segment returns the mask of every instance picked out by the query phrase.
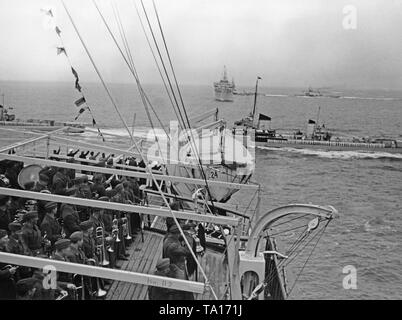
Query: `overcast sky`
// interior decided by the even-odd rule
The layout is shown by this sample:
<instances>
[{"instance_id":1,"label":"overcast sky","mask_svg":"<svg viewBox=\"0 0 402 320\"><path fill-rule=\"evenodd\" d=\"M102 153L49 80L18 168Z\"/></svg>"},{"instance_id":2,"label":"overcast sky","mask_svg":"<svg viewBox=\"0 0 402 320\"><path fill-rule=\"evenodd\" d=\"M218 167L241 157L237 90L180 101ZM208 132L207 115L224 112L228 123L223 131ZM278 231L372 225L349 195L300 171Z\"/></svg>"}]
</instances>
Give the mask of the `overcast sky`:
<instances>
[{"instance_id":1,"label":"overcast sky","mask_svg":"<svg viewBox=\"0 0 402 320\"><path fill-rule=\"evenodd\" d=\"M322 86L402 89L402 0L302 0L155 0L157 5L179 82L183 84L200 84L209 85L221 77L223 65L227 66L229 77L234 79L237 84L251 86L259 74L265 86ZM13 80L72 81L66 58L55 53L59 43L55 32L44 27L44 14L39 9L46 7L53 8L56 23L61 30L66 49L83 82L96 82L97 78L59 0L0 0L0 80ZM132 78L100 19L91 0L65 0L79 29L107 82L131 82ZM118 4L141 80L145 83L161 83L139 22L132 0L117 0ZM354 5L357 11L357 29L345 30L343 26L344 15L343 10L346 5ZM97 0L116 34L118 35L110 0ZM144 0L149 13L153 18L152 1ZM153 25L157 31L157 25L152 18ZM134 1L140 6L139 0Z\"/></svg>"}]
</instances>

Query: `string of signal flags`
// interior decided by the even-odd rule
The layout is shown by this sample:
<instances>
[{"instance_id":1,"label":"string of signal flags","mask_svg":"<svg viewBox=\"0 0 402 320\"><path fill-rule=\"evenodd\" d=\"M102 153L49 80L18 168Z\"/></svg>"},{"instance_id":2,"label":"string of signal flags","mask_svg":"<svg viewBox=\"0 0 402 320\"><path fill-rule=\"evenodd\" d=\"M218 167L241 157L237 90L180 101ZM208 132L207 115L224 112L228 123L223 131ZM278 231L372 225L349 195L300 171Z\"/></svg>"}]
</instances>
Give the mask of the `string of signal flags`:
<instances>
[{"instance_id":1,"label":"string of signal flags","mask_svg":"<svg viewBox=\"0 0 402 320\"><path fill-rule=\"evenodd\" d=\"M71 61L68 55L63 41L61 29L54 23L52 23L54 31L55 31L60 41L60 45L56 47L57 51L57 55L65 55L69 64L72 73L75 79L75 83L74 86L80 95L80 98L75 101L74 103L78 111L74 121L77 121L80 116L87 110L91 116L92 120L92 124L97 130L99 135L105 143L105 139L97 123L90 107L88 104L82 89L78 73L73 66ZM54 15L52 9L40 9L49 19L54 19Z\"/></svg>"}]
</instances>

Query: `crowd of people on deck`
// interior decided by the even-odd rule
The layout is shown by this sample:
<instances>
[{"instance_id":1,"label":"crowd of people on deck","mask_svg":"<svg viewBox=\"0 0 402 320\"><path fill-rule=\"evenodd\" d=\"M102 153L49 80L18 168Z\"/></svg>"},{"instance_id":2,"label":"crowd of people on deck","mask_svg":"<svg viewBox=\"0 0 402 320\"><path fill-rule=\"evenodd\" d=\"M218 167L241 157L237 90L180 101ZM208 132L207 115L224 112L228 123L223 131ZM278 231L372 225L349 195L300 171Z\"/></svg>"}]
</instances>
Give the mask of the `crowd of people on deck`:
<instances>
[{"instance_id":1,"label":"crowd of people on deck","mask_svg":"<svg viewBox=\"0 0 402 320\"><path fill-rule=\"evenodd\" d=\"M114 268L121 268L120 262L127 259L129 255L127 249L134 238L143 232L140 214L61 203L0 195L0 251L10 253L69 262ZM89 171L79 174L76 170L53 166L45 167L39 172L39 181L29 181L22 186L18 180L19 173L24 167L24 163L3 159L0 163L0 187L26 190L36 192L125 204L144 204L145 198L141 186L154 187L149 180L95 173ZM44 271L30 267L9 265L0 262L0 299L40 300L57 299L98 299L105 296L110 280L57 272L57 285L50 288L43 287ZM164 239L163 254L157 265L156 274L175 278L188 280L196 274L196 264L173 218L166 218L167 233ZM60 159L60 150L53 150L53 160L82 163L86 160L93 160L88 164L104 167L114 167L117 163L139 168L145 168L145 163L134 158L121 158L117 162L113 154L108 156L90 151L83 151L75 158L80 150L68 150L67 159ZM154 287L149 287L149 299L193 299L192 294L187 292ZM201 243L203 247L196 241L195 230L199 228L195 224L179 220L188 241L196 252L202 252L206 242ZM181 202L173 202L171 206L173 210L182 210ZM161 166L154 163L149 165L154 170L161 170Z\"/></svg>"}]
</instances>

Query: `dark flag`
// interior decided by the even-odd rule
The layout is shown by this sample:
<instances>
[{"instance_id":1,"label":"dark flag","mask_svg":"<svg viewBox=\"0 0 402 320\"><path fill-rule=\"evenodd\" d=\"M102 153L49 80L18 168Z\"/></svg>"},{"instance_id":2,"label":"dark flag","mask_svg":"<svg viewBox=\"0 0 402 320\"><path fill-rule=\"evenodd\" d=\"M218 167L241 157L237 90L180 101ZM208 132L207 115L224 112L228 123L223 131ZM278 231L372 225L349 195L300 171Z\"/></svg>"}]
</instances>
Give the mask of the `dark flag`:
<instances>
[{"instance_id":1,"label":"dark flag","mask_svg":"<svg viewBox=\"0 0 402 320\"><path fill-rule=\"evenodd\" d=\"M71 69L74 76L76 80L75 83L75 89L76 89L80 92L81 92L81 88L82 89L79 83L79 79L78 74L73 67Z\"/></svg>"},{"instance_id":2,"label":"dark flag","mask_svg":"<svg viewBox=\"0 0 402 320\"><path fill-rule=\"evenodd\" d=\"M83 104L87 102L86 101L85 97L83 97L79 99L75 102L75 104L78 108L79 107Z\"/></svg>"},{"instance_id":3,"label":"dark flag","mask_svg":"<svg viewBox=\"0 0 402 320\"><path fill-rule=\"evenodd\" d=\"M308 124L316 124L316 122L315 121L310 119L308 122Z\"/></svg>"},{"instance_id":4,"label":"dark flag","mask_svg":"<svg viewBox=\"0 0 402 320\"><path fill-rule=\"evenodd\" d=\"M67 55L66 51L64 47L57 47L57 55L59 55L63 53L67 56Z\"/></svg>"},{"instance_id":5,"label":"dark flag","mask_svg":"<svg viewBox=\"0 0 402 320\"><path fill-rule=\"evenodd\" d=\"M98 129L98 133L100 137L101 137L103 142L105 142L105 139L99 128Z\"/></svg>"},{"instance_id":6,"label":"dark flag","mask_svg":"<svg viewBox=\"0 0 402 320\"><path fill-rule=\"evenodd\" d=\"M84 113L87 108L85 107L80 109L78 114L75 118L76 121L82 113Z\"/></svg>"},{"instance_id":7,"label":"dark flag","mask_svg":"<svg viewBox=\"0 0 402 320\"><path fill-rule=\"evenodd\" d=\"M76 80L75 83L75 89L77 89L80 93L82 89L80 85L78 80Z\"/></svg>"},{"instance_id":8,"label":"dark flag","mask_svg":"<svg viewBox=\"0 0 402 320\"><path fill-rule=\"evenodd\" d=\"M271 121L271 117L265 115L260 113L259 116L259 120L261 121L265 121L263 120L267 121Z\"/></svg>"},{"instance_id":9,"label":"dark flag","mask_svg":"<svg viewBox=\"0 0 402 320\"><path fill-rule=\"evenodd\" d=\"M96 122L94 118L92 119L93 121L92 120L93 126L96 126Z\"/></svg>"},{"instance_id":10,"label":"dark flag","mask_svg":"<svg viewBox=\"0 0 402 320\"><path fill-rule=\"evenodd\" d=\"M71 69L74 76L77 80L79 79L78 74L73 67Z\"/></svg>"},{"instance_id":11,"label":"dark flag","mask_svg":"<svg viewBox=\"0 0 402 320\"><path fill-rule=\"evenodd\" d=\"M55 30L56 32L59 37L61 37L61 31L57 25L55 28Z\"/></svg>"}]
</instances>

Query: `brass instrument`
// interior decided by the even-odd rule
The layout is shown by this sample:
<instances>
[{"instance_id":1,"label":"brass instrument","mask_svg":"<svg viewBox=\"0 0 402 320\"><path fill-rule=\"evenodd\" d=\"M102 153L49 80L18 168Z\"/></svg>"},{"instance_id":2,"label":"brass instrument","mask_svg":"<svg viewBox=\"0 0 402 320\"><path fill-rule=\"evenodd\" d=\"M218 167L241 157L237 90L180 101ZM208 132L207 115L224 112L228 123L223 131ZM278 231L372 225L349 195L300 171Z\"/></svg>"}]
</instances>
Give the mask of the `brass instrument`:
<instances>
[{"instance_id":1,"label":"brass instrument","mask_svg":"<svg viewBox=\"0 0 402 320\"><path fill-rule=\"evenodd\" d=\"M61 294L54 300L62 300L68 296L69 294L65 291L61 291Z\"/></svg>"},{"instance_id":2,"label":"brass instrument","mask_svg":"<svg viewBox=\"0 0 402 320\"><path fill-rule=\"evenodd\" d=\"M106 240L108 240L106 237L105 241L107 241L107 250L109 253L113 253L114 251L111 244L112 244L112 240L108 241Z\"/></svg>"},{"instance_id":3,"label":"brass instrument","mask_svg":"<svg viewBox=\"0 0 402 320\"><path fill-rule=\"evenodd\" d=\"M52 248L51 242L48 238L47 240L47 234L45 230L44 235L42 241L42 245L43 251L49 258L51 254L51 246Z\"/></svg>"},{"instance_id":4,"label":"brass instrument","mask_svg":"<svg viewBox=\"0 0 402 320\"><path fill-rule=\"evenodd\" d=\"M105 296L107 293L106 291L101 289L100 285L99 278L96 278L96 282L97 290L93 290L92 283L92 279L93 278L89 279L90 288L89 289L90 295L97 298L101 298ZM87 262L88 265L92 265L94 266L96 265L96 261L93 259L88 259Z\"/></svg>"},{"instance_id":5,"label":"brass instrument","mask_svg":"<svg viewBox=\"0 0 402 320\"><path fill-rule=\"evenodd\" d=\"M5 266L0 270L8 270L12 268L18 269L19 267L20 266L7 265ZM14 274L13 274L9 277L12 279L14 279Z\"/></svg>"},{"instance_id":6,"label":"brass instrument","mask_svg":"<svg viewBox=\"0 0 402 320\"><path fill-rule=\"evenodd\" d=\"M123 225L123 236L125 236L125 240L129 241L132 240L131 233L131 229L129 217L126 213L125 216L123 219L124 224Z\"/></svg>"},{"instance_id":7,"label":"brass instrument","mask_svg":"<svg viewBox=\"0 0 402 320\"><path fill-rule=\"evenodd\" d=\"M31 182L37 183L40 181L39 176L40 171L43 169L41 166L34 164L24 167L19 173L17 178L19 186L23 189L25 189L25 185L26 185Z\"/></svg>"},{"instance_id":8,"label":"brass instrument","mask_svg":"<svg viewBox=\"0 0 402 320\"><path fill-rule=\"evenodd\" d=\"M112 232L114 239L115 237L115 242L119 243L120 242L122 241L119 239L119 235L118 220L117 221L116 216L114 216L114 218L112 222Z\"/></svg>"},{"instance_id":9,"label":"brass instrument","mask_svg":"<svg viewBox=\"0 0 402 320\"><path fill-rule=\"evenodd\" d=\"M56 219L61 227L61 238L64 238L62 239L66 238L66 233L64 227L64 222L62 217Z\"/></svg>"},{"instance_id":10,"label":"brass instrument","mask_svg":"<svg viewBox=\"0 0 402 320\"><path fill-rule=\"evenodd\" d=\"M106 255L104 243L104 234L103 227L97 227L95 231L96 251L101 266L105 266L109 265L109 261L107 260Z\"/></svg>"},{"instance_id":11,"label":"brass instrument","mask_svg":"<svg viewBox=\"0 0 402 320\"><path fill-rule=\"evenodd\" d=\"M84 276L78 274L74 274L73 277L73 282L76 287L77 288L73 289L73 300L78 300L78 297L77 290L82 290L81 295L81 300L85 300L85 291L84 280ZM78 283L82 284L80 285L82 286L78 286Z\"/></svg>"}]
</instances>

